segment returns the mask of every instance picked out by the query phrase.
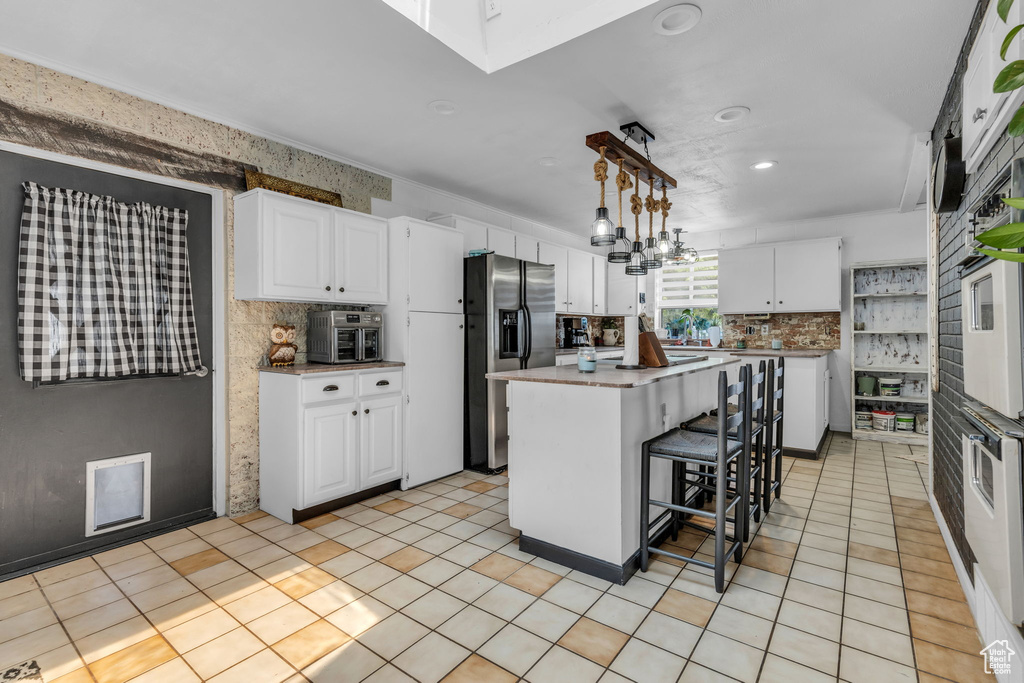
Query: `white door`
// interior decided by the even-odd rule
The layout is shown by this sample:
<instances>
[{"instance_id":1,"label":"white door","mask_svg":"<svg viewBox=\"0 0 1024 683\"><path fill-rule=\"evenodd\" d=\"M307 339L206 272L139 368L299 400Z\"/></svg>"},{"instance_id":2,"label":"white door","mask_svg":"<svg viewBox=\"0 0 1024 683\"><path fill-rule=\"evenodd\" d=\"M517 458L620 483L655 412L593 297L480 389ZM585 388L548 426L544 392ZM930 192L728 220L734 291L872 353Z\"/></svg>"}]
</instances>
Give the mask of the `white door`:
<instances>
[{"instance_id":1,"label":"white door","mask_svg":"<svg viewBox=\"0 0 1024 683\"><path fill-rule=\"evenodd\" d=\"M360 401L360 488L363 489L400 479L402 475L402 395L384 397Z\"/></svg>"},{"instance_id":2,"label":"white door","mask_svg":"<svg viewBox=\"0 0 1024 683\"><path fill-rule=\"evenodd\" d=\"M607 313L607 264L605 256L593 256L593 314L598 315L603 315Z\"/></svg>"},{"instance_id":3,"label":"white door","mask_svg":"<svg viewBox=\"0 0 1024 683\"><path fill-rule=\"evenodd\" d=\"M357 491L359 487L357 472L357 405L354 400L323 406L306 408L304 412L303 497L300 507L308 507L344 496Z\"/></svg>"},{"instance_id":4,"label":"white door","mask_svg":"<svg viewBox=\"0 0 1024 683\"><path fill-rule=\"evenodd\" d=\"M754 247L719 251L719 313L734 314L771 312L775 310L774 299L774 286L775 272L773 247Z\"/></svg>"},{"instance_id":5,"label":"white door","mask_svg":"<svg viewBox=\"0 0 1024 683\"><path fill-rule=\"evenodd\" d=\"M519 259L531 262L538 262L538 252L539 244L538 240L525 236L521 234L517 234L515 240L515 257Z\"/></svg>"},{"instance_id":6,"label":"white door","mask_svg":"<svg viewBox=\"0 0 1024 683\"><path fill-rule=\"evenodd\" d=\"M274 300L331 301L335 285L332 281L331 262L332 230L332 209L327 206L285 198L264 197L261 228L262 252L261 297Z\"/></svg>"},{"instance_id":7,"label":"white door","mask_svg":"<svg viewBox=\"0 0 1024 683\"><path fill-rule=\"evenodd\" d=\"M411 312L409 316L409 351L406 358L407 416L405 476L403 487L410 488L463 470L464 404L464 317L460 315Z\"/></svg>"},{"instance_id":8,"label":"white door","mask_svg":"<svg viewBox=\"0 0 1024 683\"><path fill-rule=\"evenodd\" d=\"M997 3L991 3L969 56L967 69L964 76L962 94L963 99L962 124L962 157L968 160L997 115L996 108L999 104L1001 95L992 92L992 84L995 76L1005 63L998 61L998 50L1004 35L1002 31L993 41L993 33L998 21L999 26L1003 25L995 11Z\"/></svg>"},{"instance_id":9,"label":"white door","mask_svg":"<svg viewBox=\"0 0 1024 683\"><path fill-rule=\"evenodd\" d=\"M387 283L388 279L387 264L388 251L387 244L387 220L342 210L335 210L335 274L337 287L335 294L335 301L367 304L376 303L387 303Z\"/></svg>"},{"instance_id":10,"label":"white door","mask_svg":"<svg viewBox=\"0 0 1024 683\"><path fill-rule=\"evenodd\" d=\"M575 250L569 250L567 258L568 268L567 272L568 310L575 313L588 314L593 313L594 299L594 279L593 274L594 262L592 254Z\"/></svg>"},{"instance_id":11,"label":"white door","mask_svg":"<svg viewBox=\"0 0 1024 683\"><path fill-rule=\"evenodd\" d=\"M568 248L540 241L538 249L538 262L555 266L555 312L569 312L568 286Z\"/></svg>"},{"instance_id":12,"label":"white door","mask_svg":"<svg viewBox=\"0 0 1024 683\"><path fill-rule=\"evenodd\" d=\"M412 285L409 289L409 310L449 313L463 313L463 233L441 226L410 222L409 248L409 281ZM414 344L422 343L423 339L413 339Z\"/></svg>"},{"instance_id":13,"label":"white door","mask_svg":"<svg viewBox=\"0 0 1024 683\"><path fill-rule=\"evenodd\" d=\"M464 236L464 255L468 256L471 250L484 250L488 249L488 228L484 225L467 219L459 218L455 222L456 227Z\"/></svg>"},{"instance_id":14,"label":"white door","mask_svg":"<svg viewBox=\"0 0 1024 683\"><path fill-rule=\"evenodd\" d=\"M838 240L797 242L776 247L774 257L775 261L774 312L841 311L840 277L841 267ZM724 277L720 276L720 282L724 282Z\"/></svg>"},{"instance_id":15,"label":"white door","mask_svg":"<svg viewBox=\"0 0 1024 683\"><path fill-rule=\"evenodd\" d=\"M624 270L625 264L612 263L607 266L607 314L612 315L633 316L638 315L638 277L625 274Z\"/></svg>"},{"instance_id":16,"label":"white door","mask_svg":"<svg viewBox=\"0 0 1024 683\"><path fill-rule=\"evenodd\" d=\"M516 234L510 231L493 228L488 228L488 248L496 253L496 254L513 258L515 257L515 250Z\"/></svg>"}]
</instances>

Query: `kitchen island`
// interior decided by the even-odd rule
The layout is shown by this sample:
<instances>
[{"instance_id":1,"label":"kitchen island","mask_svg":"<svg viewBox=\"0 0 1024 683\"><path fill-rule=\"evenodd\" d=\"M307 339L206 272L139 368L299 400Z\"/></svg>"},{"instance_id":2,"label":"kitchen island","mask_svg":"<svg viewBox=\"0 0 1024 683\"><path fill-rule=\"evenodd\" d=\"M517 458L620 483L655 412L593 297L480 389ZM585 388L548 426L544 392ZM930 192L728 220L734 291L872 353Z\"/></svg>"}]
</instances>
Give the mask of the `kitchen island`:
<instances>
[{"instance_id":1,"label":"kitchen island","mask_svg":"<svg viewBox=\"0 0 1024 683\"><path fill-rule=\"evenodd\" d=\"M580 373L575 366L557 366L487 374L488 380L507 382L509 404L509 522L521 532L520 550L616 583L624 583L639 567L640 444L716 406L719 370L729 370L729 381L736 381L740 360L728 356L647 370L619 370L610 362L599 363L595 373ZM651 466L652 497L667 500L670 494L670 462L655 459Z\"/></svg>"}]
</instances>

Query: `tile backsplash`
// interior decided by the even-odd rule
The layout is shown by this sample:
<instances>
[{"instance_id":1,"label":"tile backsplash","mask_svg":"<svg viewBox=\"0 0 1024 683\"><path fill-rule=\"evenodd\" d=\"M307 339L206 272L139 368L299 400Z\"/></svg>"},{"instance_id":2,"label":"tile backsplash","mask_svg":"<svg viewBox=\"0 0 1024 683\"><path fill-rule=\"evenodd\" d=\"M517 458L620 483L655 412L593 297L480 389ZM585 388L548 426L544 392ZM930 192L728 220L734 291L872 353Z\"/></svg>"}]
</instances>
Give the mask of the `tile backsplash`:
<instances>
[{"instance_id":1,"label":"tile backsplash","mask_svg":"<svg viewBox=\"0 0 1024 683\"><path fill-rule=\"evenodd\" d=\"M841 338L841 314L837 311L823 313L798 313L772 314L768 319L745 318L741 315L723 315L723 346L734 347L739 340L745 340L748 348L770 348L772 340L781 339L785 348L839 349ZM753 334L747 334L747 327L753 327ZM762 333L762 328L766 324L768 333Z\"/></svg>"}]
</instances>

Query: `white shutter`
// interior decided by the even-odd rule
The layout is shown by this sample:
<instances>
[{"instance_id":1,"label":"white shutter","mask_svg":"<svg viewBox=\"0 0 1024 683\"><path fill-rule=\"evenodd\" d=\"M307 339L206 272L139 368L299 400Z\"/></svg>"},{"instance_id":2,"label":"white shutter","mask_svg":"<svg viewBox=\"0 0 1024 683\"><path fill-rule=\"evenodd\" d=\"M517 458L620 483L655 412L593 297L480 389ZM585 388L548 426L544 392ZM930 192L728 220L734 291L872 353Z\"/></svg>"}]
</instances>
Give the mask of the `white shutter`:
<instances>
[{"instance_id":1,"label":"white shutter","mask_svg":"<svg viewBox=\"0 0 1024 683\"><path fill-rule=\"evenodd\" d=\"M717 252L704 252L697 261L692 263L672 264L668 262L656 274L656 305L658 309L669 308L718 308L718 259Z\"/></svg>"}]
</instances>

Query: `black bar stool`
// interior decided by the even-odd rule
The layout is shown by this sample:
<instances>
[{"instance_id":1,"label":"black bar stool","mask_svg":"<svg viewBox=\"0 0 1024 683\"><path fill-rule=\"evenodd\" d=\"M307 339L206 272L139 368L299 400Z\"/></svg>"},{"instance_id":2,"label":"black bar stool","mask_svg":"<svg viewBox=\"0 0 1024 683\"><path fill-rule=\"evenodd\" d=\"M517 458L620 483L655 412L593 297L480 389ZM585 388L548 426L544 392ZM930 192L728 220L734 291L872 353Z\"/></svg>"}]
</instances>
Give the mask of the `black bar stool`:
<instances>
[{"instance_id":1,"label":"black bar stool","mask_svg":"<svg viewBox=\"0 0 1024 683\"><path fill-rule=\"evenodd\" d=\"M756 523L760 522L762 510L762 465L765 445L764 430L766 398L766 362L761 360L757 374L753 374L751 364L746 365L747 376L752 378L749 396L754 397L750 402L751 424L751 434L746 450L751 454L750 475L752 486L748 483L747 488L750 492L749 499L744 503L748 517ZM709 434L717 434L717 409L680 425L682 429ZM735 492L739 476L738 472L730 472L729 484L731 492ZM750 524L745 526L743 541L749 542ZM739 434L736 429L729 433L730 439L739 439ZM735 413L735 406L730 406L730 413Z\"/></svg>"},{"instance_id":2,"label":"black bar stool","mask_svg":"<svg viewBox=\"0 0 1024 683\"><path fill-rule=\"evenodd\" d=\"M650 553L665 555L686 563L692 563L714 570L715 590L720 593L724 592L725 564L731 555L738 563L742 558L742 547L748 521L745 501L749 500L750 462L749 453L751 424L749 367L741 367L739 382L729 385L725 370L719 373L717 430L714 435L677 428L643 443L641 456L640 547L640 569L645 573L648 569ZM667 520L674 534L680 523L707 532L707 528L689 521L691 516L714 520L713 534L715 542L714 563L678 554L651 546L651 531ZM672 476L672 502L653 500L650 496L650 458L666 459L682 469L681 477ZM735 461L738 467L737 490L729 495L729 469ZM703 501L704 493L714 494L715 510L711 513L693 503ZM649 510L651 505L666 508L651 524ZM737 411L731 414L729 399L737 397ZM727 524L731 521L734 527L733 537L727 536ZM728 438L733 430L740 438Z\"/></svg>"},{"instance_id":3,"label":"black bar stool","mask_svg":"<svg viewBox=\"0 0 1024 683\"><path fill-rule=\"evenodd\" d=\"M764 472L762 506L766 515L771 506L773 492L775 500L781 496L784 413L784 358L780 356L777 368L773 360L768 361L765 424L765 442L763 466Z\"/></svg>"}]
</instances>

